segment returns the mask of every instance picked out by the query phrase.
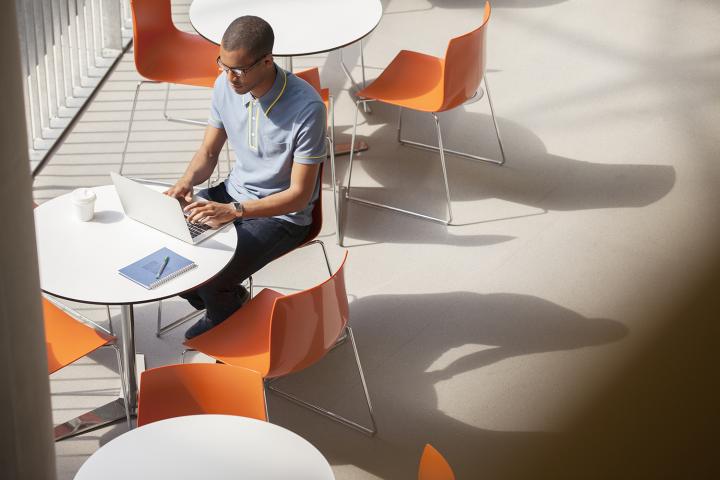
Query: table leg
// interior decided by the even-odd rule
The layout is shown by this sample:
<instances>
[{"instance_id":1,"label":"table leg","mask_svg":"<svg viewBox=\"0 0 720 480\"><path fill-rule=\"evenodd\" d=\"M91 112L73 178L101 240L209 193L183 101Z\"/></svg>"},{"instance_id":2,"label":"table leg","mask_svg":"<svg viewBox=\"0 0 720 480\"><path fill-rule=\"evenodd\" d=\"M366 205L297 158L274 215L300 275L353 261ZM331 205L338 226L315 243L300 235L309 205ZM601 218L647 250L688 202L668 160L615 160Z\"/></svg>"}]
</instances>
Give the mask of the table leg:
<instances>
[{"instance_id":1,"label":"table leg","mask_svg":"<svg viewBox=\"0 0 720 480\"><path fill-rule=\"evenodd\" d=\"M126 388L127 399L131 413L134 413L137 406L137 396L138 388L136 364L134 336L134 314L132 305L121 305L121 312L122 349L123 371L123 378Z\"/></svg>"}]
</instances>

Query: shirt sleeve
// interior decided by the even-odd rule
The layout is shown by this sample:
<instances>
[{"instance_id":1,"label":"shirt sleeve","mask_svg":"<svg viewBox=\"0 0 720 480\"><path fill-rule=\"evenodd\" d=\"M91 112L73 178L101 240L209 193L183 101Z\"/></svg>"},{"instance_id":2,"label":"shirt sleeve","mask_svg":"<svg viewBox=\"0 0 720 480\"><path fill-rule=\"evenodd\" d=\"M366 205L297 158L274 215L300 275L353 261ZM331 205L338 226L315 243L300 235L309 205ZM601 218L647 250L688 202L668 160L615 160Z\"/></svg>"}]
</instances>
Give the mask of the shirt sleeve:
<instances>
[{"instance_id":1,"label":"shirt sleeve","mask_svg":"<svg viewBox=\"0 0 720 480\"><path fill-rule=\"evenodd\" d=\"M297 129L295 147L293 154L294 161L301 164L319 164L326 158L327 154L326 146L327 124L327 115L325 107L322 102L311 102L298 116L296 121Z\"/></svg>"},{"instance_id":2,"label":"shirt sleeve","mask_svg":"<svg viewBox=\"0 0 720 480\"><path fill-rule=\"evenodd\" d=\"M224 129L224 126L220 112L220 108L222 100L222 81L224 81L224 75L220 74L217 79L216 79L212 94L210 113L208 120L208 124L219 129Z\"/></svg>"}]
</instances>

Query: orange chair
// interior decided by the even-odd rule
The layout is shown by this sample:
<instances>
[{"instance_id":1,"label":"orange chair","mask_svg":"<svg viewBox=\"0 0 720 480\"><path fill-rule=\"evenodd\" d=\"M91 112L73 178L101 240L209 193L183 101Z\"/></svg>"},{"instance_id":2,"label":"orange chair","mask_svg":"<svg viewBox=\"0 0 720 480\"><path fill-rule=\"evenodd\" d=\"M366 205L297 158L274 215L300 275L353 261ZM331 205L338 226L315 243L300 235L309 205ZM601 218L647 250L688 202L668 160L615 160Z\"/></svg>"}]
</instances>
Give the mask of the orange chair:
<instances>
[{"instance_id":1,"label":"orange chair","mask_svg":"<svg viewBox=\"0 0 720 480\"><path fill-rule=\"evenodd\" d=\"M448 218L442 219L351 196L350 187L354 154L351 150L346 198L365 204L395 211L446 224L452 223L452 208L445 161L445 152L469 159L485 161L501 165L505 163L505 155L493 109L485 69L485 34L491 10L489 2L485 6L482 24L471 32L450 40L444 59L407 50L401 51L375 81L358 93L352 138L355 142L359 106L367 102L378 101L398 106L400 110L398 129L398 140L401 144L435 151L439 151L447 200ZM477 95L483 79L502 158L500 161L443 148L439 118L437 114L459 106ZM438 147L402 139L401 133L402 123L402 112L404 108L431 113L434 118L438 140Z\"/></svg>"},{"instance_id":2,"label":"orange chair","mask_svg":"<svg viewBox=\"0 0 720 480\"><path fill-rule=\"evenodd\" d=\"M119 173L122 174L139 92L143 84L167 82L163 115L167 120L205 126L205 121L172 118L167 115L167 107L170 83L203 87L212 87L219 73L216 61L219 50L218 46L197 35L186 33L177 29L171 19L171 0L131 0L133 24L133 44L135 65L139 73L148 80L138 82L133 100L128 127L121 158Z\"/></svg>"},{"instance_id":3,"label":"orange chair","mask_svg":"<svg viewBox=\"0 0 720 480\"><path fill-rule=\"evenodd\" d=\"M454 480L455 476L452 469L443 456L433 447L429 444L426 444L420 462L418 474L418 480Z\"/></svg>"},{"instance_id":4,"label":"orange chair","mask_svg":"<svg viewBox=\"0 0 720 480\"><path fill-rule=\"evenodd\" d=\"M243 416L267 421L267 416L262 377L257 372L243 368L226 365L210 364L167 365L144 371L141 377L137 422L138 426L173 417L198 414L221 414Z\"/></svg>"},{"instance_id":5,"label":"orange chair","mask_svg":"<svg viewBox=\"0 0 720 480\"><path fill-rule=\"evenodd\" d=\"M67 310L62 308L49 300L43 297L42 301L48 369L49 375L85 356L101 347L111 346L115 350L119 373L121 378L121 388L125 405L125 413L128 426L131 426L125 384L123 380L123 369L119 349L116 343L116 338L108 334L93 328L71 317ZM72 432L66 428L58 428L55 433L56 440L71 436ZM94 324L88 320L84 321Z\"/></svg>"},{"instance_id":6,"label":"orange chair","mask_svg":"<svg viewBox=\"0 0 720 480\"><path fill-rule=\"evenodd\" d=\"M377 431L372 406L352 330L347 323L349 310L344 279L344 268L347 252L337 272L324 282L310 289L287 295L265 288L224 322L203 334L185 342L188 350L197 350L223 363L252 369L260 373L269 389L298 404L370 435L374 435ZM321 359L330 351L349 338L352 345L372 424L370 428L302 400L294 395L282 391L270 383L275 379L305 369Z\"/></svg>"}]
</instances>

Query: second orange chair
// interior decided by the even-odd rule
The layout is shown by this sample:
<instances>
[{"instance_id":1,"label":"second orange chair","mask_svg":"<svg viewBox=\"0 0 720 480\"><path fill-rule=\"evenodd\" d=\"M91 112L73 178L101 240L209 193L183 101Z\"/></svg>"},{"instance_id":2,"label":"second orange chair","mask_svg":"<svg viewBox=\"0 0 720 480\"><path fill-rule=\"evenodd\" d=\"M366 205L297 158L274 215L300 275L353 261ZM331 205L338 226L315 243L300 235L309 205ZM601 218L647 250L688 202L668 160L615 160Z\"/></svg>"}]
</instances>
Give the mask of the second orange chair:
<instances>
[{"instance_id":1,"label":"second orange chair","mask_svg":"<svg viewBox=\"0 0 720 480\"><path fill-rule=\"evenodd\" d=\"M491 10L489 1L485 5L482 24L473 31L450 40L444 59L412 51L402 50L376 80L357 94L360 99L356 103L356 107L352 138L354 145L357 126L357 117L360 105L370 101L378 101L399 107L398 140L401 144L439 152L446 196L448 214L446 220L357 197L350 196L354 154L351 150L346 198L369 205L395 211L450 225L453 218L445 158L445 152L468 159L483 161L501 165L505 163L505 155L493 108L485 70L486 32ZM437 114L457 107L479 94L480 83L483 79L500 150L501 161L448 149L443 144L439 118ZM439 146L430 145L402 139L402 112L404 108L430 113L434 119Z\"/></svg>"},{"instance_id":2,"label":"second orange chair","mask_svg":"<svg viewBox=\"0 0 720 480\"><path fill-rule=\"evenodd\" d=\"M207 122L201 121L169 118L166 113L167 105L167 96L170 84L178 84L203 87L212 87L219 74L216 59L219 53L219 47L198 35L183 32L176 28L172 21L170 0L131 0L133 24L133 45L136 70L146 79L138 82L133 99L128 127L121 157L119 173L122 174L140 89L144 84L165 82L169 85L166 93L164 114L166 119L205 126Z\"/></svg>"},{"instance_id":3,"label":"second orange chair","mask_svg":"<svg viewBox=\"0 0 720 480\"><path fill-rule=\"evenodd\" d=\"M344 278L344 268L347 252L341 266L328 280L310 289L287 295L265 288L224 322L205 333L185 342L187 348L199 351L223 363L248 368L260 373L269 389L298 404L369 435L374 435L376 431L373 410L353 333L348 323L349 309ZM323 358L327 353L345 340L349 340L353 350L372 425L368 427L305 401L294 395L280 390L271 384L272 380L305 369Z\"/></svg>"}]
</instances>

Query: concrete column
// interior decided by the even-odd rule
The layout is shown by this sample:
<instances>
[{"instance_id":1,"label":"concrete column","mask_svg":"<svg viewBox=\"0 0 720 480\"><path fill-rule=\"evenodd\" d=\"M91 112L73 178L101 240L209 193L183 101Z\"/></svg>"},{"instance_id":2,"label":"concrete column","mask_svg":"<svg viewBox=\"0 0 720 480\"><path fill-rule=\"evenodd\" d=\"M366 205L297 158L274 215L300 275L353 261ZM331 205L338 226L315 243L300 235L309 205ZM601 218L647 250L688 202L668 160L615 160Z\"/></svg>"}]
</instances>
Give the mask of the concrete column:
<instances>
[{"instance_id":1,"label":"concrete column","mask_svg":"<svg viewBox=\"0 0 720 480\"><path fill-rule=\"evenodd\" d=\"M13 238L0 238L0 477L7 480L54 480L56 476L51 410L39 284L35 235L32 207L32 187L28 154L18 33L14 1L0 2L0 103L2 109L0 120L0 199L3 223L14 227Z\"/></svg>"}]
</instances>

